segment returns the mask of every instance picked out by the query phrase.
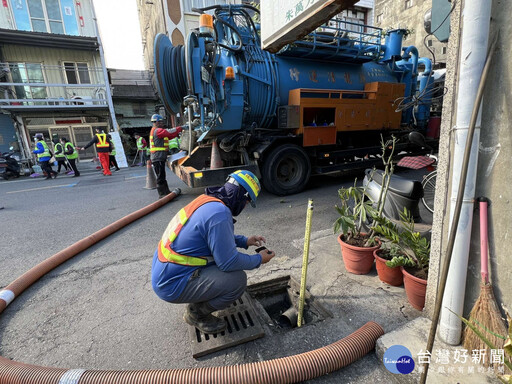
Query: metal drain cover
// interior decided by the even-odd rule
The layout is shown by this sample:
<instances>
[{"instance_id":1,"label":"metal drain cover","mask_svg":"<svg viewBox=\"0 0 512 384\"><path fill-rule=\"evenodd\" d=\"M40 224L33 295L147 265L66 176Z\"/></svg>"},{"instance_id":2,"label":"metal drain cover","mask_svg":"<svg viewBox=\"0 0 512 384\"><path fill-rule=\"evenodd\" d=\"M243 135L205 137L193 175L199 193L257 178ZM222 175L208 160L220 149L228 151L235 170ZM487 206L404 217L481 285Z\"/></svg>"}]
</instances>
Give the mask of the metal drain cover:
<instances>
[{"instance_id":1,"label":"metal drain cover","mask_svg":"<svg viewBox=\"0 0 512 384\"><path fill-rule=\"evenodd\" d=\"M223 318L227 323L227 329L219 334L205 334L193 326L189 326L189 332L193 356L195 358L201 357L211 353L263 337L265 334L256 314L253 306L251 297L245 292L239 299L226 309L214 313L216 317Z\"/></svg>"}]
</instances>

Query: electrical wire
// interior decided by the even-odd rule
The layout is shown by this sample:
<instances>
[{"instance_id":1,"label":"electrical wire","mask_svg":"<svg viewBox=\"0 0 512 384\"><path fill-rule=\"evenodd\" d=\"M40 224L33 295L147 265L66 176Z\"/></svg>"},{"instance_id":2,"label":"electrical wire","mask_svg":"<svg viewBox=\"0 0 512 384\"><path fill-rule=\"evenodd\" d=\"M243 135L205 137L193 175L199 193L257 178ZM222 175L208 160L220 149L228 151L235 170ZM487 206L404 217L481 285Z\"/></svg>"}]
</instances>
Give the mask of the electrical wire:
<instances>
[{"instance_id":1,"label":"electrical wire","mask_svg":"<svg viewBox=\"0 0 512 384\"><path fill-rule=\"evenodd\" d=\"M448 19L451 14L454 10L458 0L454 0L451 9L436 29L427 34L423 39L423 43L425 47L430 53L432 56L432 68L429 72L427 82L426 81L427 86L417 95L406 96L395 99L393 104L397 106L394 112L400 112L413 107L412 113L413 115L414 125L417 125L416 117L414 111L416 107L430 103L434 100L440 99L444 97L448 91L448 88L444 86L435 87L428 89L428 85L433 74L436 62L435 53L428 47L427 42L428 37L433 35ZM436 93L441 90L444 90L441 95L433 97L428 97Z\"/></svg>"}]
</instances>

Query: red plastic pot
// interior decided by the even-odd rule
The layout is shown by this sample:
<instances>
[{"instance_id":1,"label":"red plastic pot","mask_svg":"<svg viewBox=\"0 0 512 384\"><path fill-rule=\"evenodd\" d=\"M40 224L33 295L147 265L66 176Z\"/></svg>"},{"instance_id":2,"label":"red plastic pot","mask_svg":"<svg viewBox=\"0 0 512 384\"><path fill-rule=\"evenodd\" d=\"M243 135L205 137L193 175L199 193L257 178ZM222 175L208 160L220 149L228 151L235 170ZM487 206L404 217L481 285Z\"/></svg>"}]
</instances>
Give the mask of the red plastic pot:
<instances>
[{"instance_id":1,"label":"red plastic pot","mask_svg":"<svg viewBox=\"0 0 512 384\"><path fill-rule=\"evenodd\" d=\"M391 268L386 265L386 259L381 258L378 254L381 249L377 249L372 253L375 259L377 272L380 280L385 283L394 286L401 286L403 283L403 274L400 267L395 267Z\"/></svg>"},{"instance_id":2,"label":"red plastic pot","mask_svg":"<svg viewBox=\"0 0 512 384\"><path fill-rule=\"evenodd\" d=\"M369 273L374 263L374 259L373 252L380 248L381 243L377 239L378 245L371 247L359 247L355 246L345 243L342 239L343 235L339 235L337 239L341 247L342 256L346 270L351 273L356 274L365 274Z\"/></svg>"},{"instance_id":3,"label":"red plastic pot","mask_svg":"<svg viewBox=\"0 0 512 384\"><path fill-rule=\"evenodd\" d=\"M421 279L411 274L405 270L402 266L401 268L403 275L406 295L410 304L416 309L421 311L424 308L426 292L427 284L427 280Z\"/></svg>"}]
</instances>

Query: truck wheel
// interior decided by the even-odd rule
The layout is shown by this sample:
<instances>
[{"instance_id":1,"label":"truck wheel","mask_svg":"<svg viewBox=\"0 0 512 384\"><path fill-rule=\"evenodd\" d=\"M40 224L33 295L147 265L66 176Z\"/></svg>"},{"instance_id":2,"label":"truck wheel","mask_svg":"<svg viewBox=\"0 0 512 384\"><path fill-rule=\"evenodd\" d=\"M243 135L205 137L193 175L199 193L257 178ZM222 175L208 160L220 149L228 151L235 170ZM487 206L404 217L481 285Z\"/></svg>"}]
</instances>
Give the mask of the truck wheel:
<instances>
[{"instance_id":1,"label":"truck wheel","mask_svg":"<svg viewBox=\"0 0 512 384\"><path fill-rule=\"evenodd\" d=\"M298 146L290 144L286 144L278 147L272 150L265 159L263 169L263 183L266 189L270 192L277 195L285 195L297 193L303 190L309 179L311 172L311 165L308 157L304 150Z\"/></svg>"}]
</instances>

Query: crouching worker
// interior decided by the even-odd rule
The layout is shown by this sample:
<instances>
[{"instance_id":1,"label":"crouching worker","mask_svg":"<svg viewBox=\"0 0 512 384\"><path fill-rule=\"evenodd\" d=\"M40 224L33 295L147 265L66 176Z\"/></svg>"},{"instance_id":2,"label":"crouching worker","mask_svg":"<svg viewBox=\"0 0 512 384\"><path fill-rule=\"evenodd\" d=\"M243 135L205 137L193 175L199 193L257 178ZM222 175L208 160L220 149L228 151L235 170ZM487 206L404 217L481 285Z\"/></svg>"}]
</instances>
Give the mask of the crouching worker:
<instances>
[{"instance_id":1,"label":"crouching worker","mask_svg":"<svg viewBox=\"0 0 512 384\"><path fill-rule=\"evenodd\" d=\"M205 193L194 200L178 212L170 222L159 243L154 255L152 267L152 284L154 292L162 299L171 303L188 303L184 318L187 323L206 333L219 333L226 329L226 324L224 320L212 315L213 312L227 307L241 296L246 289L247 277L244 271L254 269L269 261L275 256L274 252L263 250L258 253L248 254L237 251L237 247L246 249L250 246L259 246L266 241L262 236L247 237L234 234L234 217L238 216L248 203L254 206L261 187L257 178L252 172L240 170L231 174L224 186L206 188Z\"/></svg>"}]
</instances>

